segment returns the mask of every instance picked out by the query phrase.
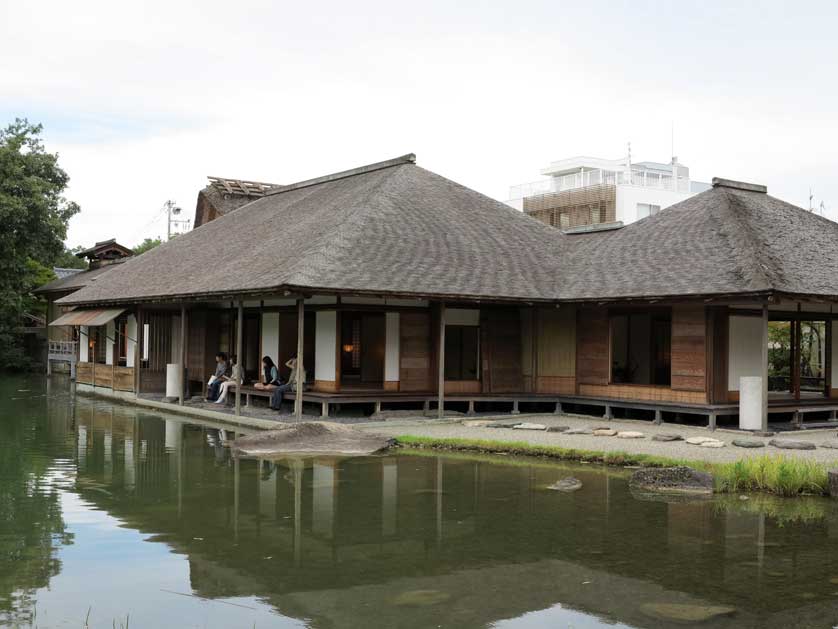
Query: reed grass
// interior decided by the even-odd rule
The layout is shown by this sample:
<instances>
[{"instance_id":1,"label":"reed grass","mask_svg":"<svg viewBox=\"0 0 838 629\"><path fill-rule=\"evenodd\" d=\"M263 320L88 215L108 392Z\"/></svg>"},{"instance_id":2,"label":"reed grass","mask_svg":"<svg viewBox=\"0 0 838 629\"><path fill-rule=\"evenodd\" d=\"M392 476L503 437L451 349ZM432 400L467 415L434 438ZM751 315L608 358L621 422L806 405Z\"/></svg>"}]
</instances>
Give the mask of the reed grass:
<instances>
[{"instance_id":1,"label":"reed grass","mask_svg":"<svg viewBox=\"0 0 838 629\"><path fill-rule=\"evenodd\" d=\"M722 493L764 492L781 496L823 495L828 494L827 467L819 462L780 455L765 455L742 459L728 463L719 463L671 458L662 456L615 451L605 452L531 444L526 442L452 438L438 438L409 435L403 435L396 438L398 445L414 448L426 448L438 450L475 452L556 459L619 466L667 467L684 465L713 474L716 491Z\"/></svg>"}]
</instances>

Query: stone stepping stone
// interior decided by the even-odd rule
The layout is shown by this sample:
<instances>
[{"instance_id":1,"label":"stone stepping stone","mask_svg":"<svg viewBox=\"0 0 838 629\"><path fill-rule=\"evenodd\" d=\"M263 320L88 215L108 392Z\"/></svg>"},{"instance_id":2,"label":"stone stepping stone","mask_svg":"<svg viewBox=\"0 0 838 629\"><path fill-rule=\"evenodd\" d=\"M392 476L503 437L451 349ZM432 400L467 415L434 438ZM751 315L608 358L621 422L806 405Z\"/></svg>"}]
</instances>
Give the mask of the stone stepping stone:
<instances>
[{"instance_id":1,"label":"stone stepping stone","mask_svg":"<svg viewBox=\"0 0 838 629\"><path fill-rule=\"evenodd\" d=\"M668 433L663 433L659 434L655 434L650 438L654 441L665 442L679 441L683 441L683 437L680 435Z\"/></svg>"},{"instance_id":2,"label":"stone stepping stone","mask_svg":"<svg viewBox=\"0 0 838 629\"><path fill-rule=\"evenodd\" d=\"M648 616L660 620L682 624L702 623L722 617L734 615L737 610L732 607L703 604L661 603L645 603L640 606L641 612Z\"/></svg>"},{"instance_id":3,"label":"stone stepping stone","mask_svg":"<svg viewBox=\"0 0 838 629\"><path fill-rule=\"evenodd\" d=\"M772 431L753 430L755 431L751 431L752 436L767 437L771 437L775 435L776 433Z\"/></svg>"},{"instance_id":4,"label":"stone stepping stone","mask_svg":"<svg viewBox=\"0 0 838 629\"><path fill-rule=\"evenodd\" d=\"M593 435L593 430L589 428L572 428L564 432L564 434L569 435Z\"/></svg>"},{"instance_id":5,"label":"stone stepping stone","mask_svg":"<svg viewBox=\"0 0 838 629\"><path fill-rule=\"evenodd\" d=\"M827 441L829 442L824 442L820 444L821 449L822 448L829 449L838 449L838 441Z\"/></svg>"},{"instance_id":6,"label":"stone stepping stone","mask_svg":"<svg viewBox=\"0 0 838 629\"><path fill-rule=\"evenodd\" d=\"M547 486L547 489L568 493L574 492L580 490L583 485L581 481L573 477L567 477L562 479L551 485Z\"/></svg>"},{"instance_id":7,"label":"stone stepping stone","mask_svg":"<svg viewBox=\"0 0 838 629\"><path fill-rule=\"evenodd\" d=\"M519 430L529 430L546 431L547 426L543 424L525 422L517 424L512 429Z\"/></svg>"},{"instance_id":8,"label":"stone stepping stone","mask_svg":"<svg viewBox=\"0 0 838 629\"><path fill-rule=\"evenodd\" d=\"M715 439L710 437L698 436L695 436L686 438L686 443L693 445L700 445L705 442L710 441L718 441Z\"/></svg>"},{"instance_id":9,"label":"stone stepping stone","mask_svg":"<svg viewBox=\"0 0 838 629\"><path fill-rule=\"evenodd\" d=\"M548 432L559 433L563 433L571 429L570 428L569 426L548 426L547 431Z\"/></svg>"},{"instance_id":10,"label":"stone stepping stone","mask_svg":"<svg viewBox=\"0 0 838 629\"><path fill-rule=\"evenodd\" d=\"M491 420L466 420L462 422L462 426L469 427L475 427L479 428L482 427L486 427L495 422Z\"/></svg>"},{"instance_id":11,"label":"stone stepping stone","mask_svg":"<svg viewBox=\"0 0 838 629\"><path fill-rule=\"evenodd\" d=\"M705 441L700 444L699 443L700 447L717 448L724 447L725 443L721 441L717 440L708 440L710 441Z\"/></svg>"},{"instance_id":12,"label":"stone stepping stone","mask_svg":"<svg viewBox=\"0 0 838 629\"><path fill-rule=\"evenodd\" d=\"M507 428L511 429L520 424L520 421L496 421L486 425L487 428Z\"/></svg>"},{"instance_id":13,"label":"stone stepping stone","mask_svg":"<svg viewBox=\"0 0 838 629\"><path fill-rule=\"evenodd\" d=\"M768 442L776 448L784 449L805 450L812 450L816 449L816 445L812 442L800 441L785 439L773 439Z\"/></svg>"},{"instance_id":14,"label":"stone stepping stone","mask_svg":"<svg viewBox=\"0 0 838 629\"><path fill-rule=\"evenodd\" d=\"M734 439L731 443L735 446L743 448L760 448L765 447L765 443L760 441L741 439Z\"/></svg>"},{"instance_id":15,"label":"stone stepping stone","mask_svg":"<svg viewBox=\"0 0 838 629\"><path fill-rule=\"evenodd\" d=\"M612 437L617 435L619 431L608 428L599 428L593 430L592 433L595 436Z\"/></svg>"},{"instance_id":16,"label":"stone stepping stone","mask_svg":"<svg viewBox=\"0 0 838 629\"><path fill-rule=\"evenodd\" d=\"M621 431L617 433L617 438L628 439L637 439L644 438L644 433L637 431Z\"/></svg>"}]
</instances>

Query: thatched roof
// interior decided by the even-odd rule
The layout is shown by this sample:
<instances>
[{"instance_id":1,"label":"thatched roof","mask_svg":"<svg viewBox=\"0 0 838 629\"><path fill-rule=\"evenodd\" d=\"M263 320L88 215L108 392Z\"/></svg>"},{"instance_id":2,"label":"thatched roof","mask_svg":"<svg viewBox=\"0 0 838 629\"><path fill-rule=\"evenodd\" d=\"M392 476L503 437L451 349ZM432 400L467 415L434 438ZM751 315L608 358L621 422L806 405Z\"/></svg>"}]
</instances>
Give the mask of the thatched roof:
<instances>
[{"instance_id":1,"label":"thatched roof","mask_svg":"<svg viewBox=\"0 0 838 629\"><path fill-rule=\"evenodd\" d=\"M714 178L714 187L668 208L658 214L614 231L570 236L558 298L579 300L734 294L781 293L827 297L838 297L838 223L766 194L764 187Z\"/></svg>"},{"instance_id":2,"label":"thatched roof","mask_svg":"<svg viewBox=\"0 0 838 629\"><path fill-rule=\"evenodd\" d=\"M519 301L605 300L634 298L725 295L761 295L777 292L838 296L838 224L735 182L718 182L716 187L620 230L568 236L509 207L415 165L413 155L279 188L235 211L125 263L87 287L61 300L65 304L96 304L273 294L279 291L323 292Z\"/></svg>"},{"instance_id":3,"label":"thatched roof","mask_svg":"<svg viewBox=\"0 0 838 629\"><path fill-rule=\"evenodd\" d=\"M53 280L39 287L32 292L36 294L71 292L77 290L86 286L104 273L113 269L119 265L111 264L88 270L82 270Z\"/></svg>"},{"instance_id":4,"label":"thatched roof","mask_svg":"<svg viewBox=\"0 0 838 629\"><path fill-rule=\"evenodd\" d=\"M194 226L198 227L219 217L225 215L281 186L276 184L210 176L208 185L199 192L196 207Z\"/></svg>"}]
</instances>

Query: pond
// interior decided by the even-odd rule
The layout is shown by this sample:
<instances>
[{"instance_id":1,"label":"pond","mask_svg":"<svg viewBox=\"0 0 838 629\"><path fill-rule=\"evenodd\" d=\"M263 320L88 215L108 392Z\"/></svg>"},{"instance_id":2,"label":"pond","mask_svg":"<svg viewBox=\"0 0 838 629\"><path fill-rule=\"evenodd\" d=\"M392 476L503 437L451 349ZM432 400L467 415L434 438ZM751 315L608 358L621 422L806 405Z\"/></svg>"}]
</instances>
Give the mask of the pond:
<instances>
[{"instance_id":1,"label":"pond","mask_svg":"<svg viewBox=\"0 0 838 629\"><path fill-rule=\"evenodd\" d=\"M384 457L270 461L231 458L216 428L75 394L58 375L52 378L6 378L0 385L0 625L14 627L500 627L672 627L675 623L707 627L831 627L838 623L838 511L829 499L773 500L758 496L686 502L647 501L631 495L624 470L516 459L401 451ZM570 495L547 490L546 486L570 474L583 481L583 489Z\"/></svg>"}]
</instances>

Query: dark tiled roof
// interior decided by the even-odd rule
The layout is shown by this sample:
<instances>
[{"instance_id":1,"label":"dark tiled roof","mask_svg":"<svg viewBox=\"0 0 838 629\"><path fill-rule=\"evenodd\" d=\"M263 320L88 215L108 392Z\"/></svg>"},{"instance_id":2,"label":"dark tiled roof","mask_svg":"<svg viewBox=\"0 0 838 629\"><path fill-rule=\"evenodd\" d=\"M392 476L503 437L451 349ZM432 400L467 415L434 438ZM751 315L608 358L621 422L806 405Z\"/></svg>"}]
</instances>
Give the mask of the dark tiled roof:
<instances>
[{"instance_id":1,"label":"dark tiled roof","mask_svg":"<svg viewBox=\"0 0 838 629\"><path fill-rule=\"evenodd\" d=\"M620 230L568 236L496 201L401 159L286 187L127 262L89 286L61 300L68 304L114 303L196 296L272 293L280 289L531 301L594 300L784 292L838 297L838 224L762 193L718 186Z\"/></svg>"},{"instance_id":2,"label":"dark tiled roof","mask_svg":"<svg viewBox=\"0 0 838 629\"><path fill-rule=\"evenodd\" d=\"M89 270L81 271L62 277L56 279L41 286L33 291L34 294L47 293L64 292L77 290L87 285L107 271L109 271L119 265L112 264Z\"/></svg>"}]
</instances>

